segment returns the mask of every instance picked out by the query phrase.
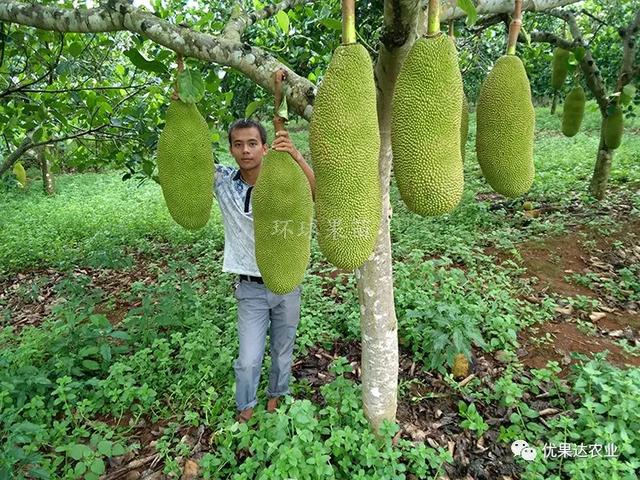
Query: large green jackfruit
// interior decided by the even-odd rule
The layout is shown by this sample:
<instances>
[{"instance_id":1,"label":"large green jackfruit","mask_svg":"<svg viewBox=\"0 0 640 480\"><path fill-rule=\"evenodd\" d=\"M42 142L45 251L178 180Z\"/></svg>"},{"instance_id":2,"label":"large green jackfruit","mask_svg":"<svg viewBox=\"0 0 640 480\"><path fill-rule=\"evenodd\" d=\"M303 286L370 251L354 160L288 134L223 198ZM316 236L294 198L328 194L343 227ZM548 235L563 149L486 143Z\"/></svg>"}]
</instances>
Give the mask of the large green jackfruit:
<instances>
[{"instance_id":1,"label":"large green jackfruit","mask_svg":"<svg viewBox=\"0 0 640 480\"><path fill-rule=\"evenodd\" d=\"M603 130L605 143L608 148L612 149L616 149L620 146L623 133L624 121L622 110L618 107L614 113L614 114L605 118L603 122Z\"/></svg>"},{"instance_id":2,"label":"large green jackfruit","mask_svg":"<svg viewBox=\"0 0 640 480\"><path fill-rule=\"evenodd\" d=\"M281 295L291 292L302 282L310 257L310 245L313 211L313 203L311 189L307 178L302 169L289 153L272 150L264 157L260 173L252 193L252 207L254 226L255 254L258 267L265 284L272 292Z\"/></svg>"},{"instance_id":3,"label":"large green jackfruit","mask_svg":"<svg viewBox=\"0 0 640 480\"><path fill-rule=\"evenodd\" d=\"M476 147L478 160L484 176L495 191L508 197L516 197L528 191L532 184L534 176L533 149L535 114L531 99L531 90L524 66L516 55L505 55L500 57L485 80L480 90L476 108L477 124Z\"/></svg>"},{"instance_id":4,"label":"large green jackfruit","mask_svg":"<svg viewBox=\"0 0 640 480\"><path fill-rule=\"evenodd\" d=\"M189 104L173 99L166 113L166 124L158 140L157 158L159 179L165 201L173 219L184 228L192 230L204 227L208 221L213 200L214 170L214 162L209 130L206 122L199 112L195 104Z\"/></svg>"},{"instance_id":5,"label":"large green jackfruit","mask_svg":"<svg viewBox=\"0 0 640 480\"><path fill-rule=\"evenodd\" d=\"M551 83L552 89L559 90L563 86L567 76L569 63L569 59L571 52L559 47L554 50L552 61Z\"/></svg>"},{"instance_id":6,"label":"large green jackfruit","mask_svg":"<svg viewBox=\"0 0 640 480\"><path fill-rule=\"evenodd\" d=\"M461 136L460 143L461 155L463 162L465 157L465 149L466 143L468 136L468 131L469 109L468 102L466 97L463 93L462 115L461 120Z\"/></svg>"},{"instance_id":7,"label":"large green jackfruit","mask_svg":"<svg viewBox=\"0 0 640 480\"><path fill-rule=\"evenodd\" d=\"M463 90L456 49L453 40L448 36L441 34L435 37L417 39L407 55L398 75L393 96L391 127L391 135L394 174L402 200L412 212L425 216L438 215L450 212L458 205L463 191L464 180L461 149Z\"/></svg>"},{"instance_id":8,"label":"large green jackfruit","mask_svg":"<svg viewBox=\"0 0 640 480\"><path fill-rule=\"evenodd\" d=\"M583 119L586 99L584 89L580 86L576 86L570 91L565 100L564 105L562 123L562 131L565 136L571 137L577 134L580 128Z\"/></svg>"},{"instance_id":9,"label":"large green jackfruit","mask_svg":"<svg viewBox=\"0 0 640 480\"><path fill-rule=\"evenodd\" d=\"M317 237L321 251L332 264L343 269L350 270L362 265L372 253L380 224L381 208L380 184L378 164L380 145L380 139L376 103L376 92L371 59L365 48L359 43L337 47L316 95L309 131L309 142L316 182L316 217Z\"/></svg>"}]
</instances>

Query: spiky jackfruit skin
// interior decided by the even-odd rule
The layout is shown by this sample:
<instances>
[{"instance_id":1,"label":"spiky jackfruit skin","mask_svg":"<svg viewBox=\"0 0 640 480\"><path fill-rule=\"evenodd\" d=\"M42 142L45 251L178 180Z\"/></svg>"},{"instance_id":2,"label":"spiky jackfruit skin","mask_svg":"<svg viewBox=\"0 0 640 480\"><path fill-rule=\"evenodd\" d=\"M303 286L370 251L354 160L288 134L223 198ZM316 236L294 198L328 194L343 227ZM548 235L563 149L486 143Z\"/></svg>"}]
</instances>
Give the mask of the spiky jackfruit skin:
<instances>
[{"instance_id":1,"label":"spiky jackfruit skin","mask_svg":"<svg viewBox=\"0 0 640 480\"><path fill-rule=\"evenodd\" d=\"M398 75L393 95L391 129L394 174L402 200L412 212L425 216L433 216L451 212L459 203L463 190L463 168L461 150L461 130L463 95L462 82L455 45L451 38L442 34L435 37L417 39L407 55Z\"/></svg>"},{"instance_id":2,"label":"spiky jackfruit skin","mask_svg":"<svg viewBox=\"0 0 640 480\"><path fill-rule=\"evenodd\" d=\"M583 119L586 99L584 90L580 85L571 90L565 99L563 112L562 125L562 131L565 136L572 137L578 133Z\"/></svg>"},{"instance_id":3,"label":"spiky jackfruit skin","mask_svg":"<svg viewBox=\"0 0 640 480\"><path fill-rule=\"evenodd\" d=\"M558 90L562 88L566 79L568 71L570 53L572 52L559 47L554 50L552 61L551 84L553 89Z\"/></svg>"},{"instance_id":4,"label":"spiky jackfruit skin","mask_svg":"<svg viewBox=\"0 0 640 480\"><path fill-rule=\"evenodd\" d=\"M272 150L264 157L261 170L252 193L252 207L254 226L255 252L257 264L265 285L273 292L279 295L290 293L302 282L310 257L310 245L313 211L313 201L308 179L301 168L289 153Z\"/></svg>"},{"instance_id":5,"label":"spiky jackfruit skin","mask_svg":"<svg viewBox=\"0 0 640 480\"><path fill-rule=\"evenodd\" d=\"M316 182L316 195L315 199L317 236L320 249L330 263L341 269L351 270L362 265L372 253L380 224L381 208L380 183L378 165L380 142L376 103L376 92L371 59L363 45L353 44L337 47L316 95L309 131L309 142Z\"/></svg>"},{"instance_id":6,"label":"spiky jackfruit skin","mask_svg":"<svg viewBox=\"0 0 640 480\"><path fill-rule=\"evenodd\" d=\"M618 108L613 115L606 117L603 122L603 130L605 143L608 148L612 149L616 149L620 146L623 133L624 121L622 110Z\"/></svg>"},{"instance_id":7,"label":"spiky jackfruit skin","mask_svg":"<svg viewBox=\"0 0 640 480\"><path fill-rule=\"evenodd\" d=\"M461 121L461 136L460 141L461 157L464 162L465 156L465 149L466 143L468 136L468 131L469 109L468 102L465 95L463 94L462 114Z\"/></svg>"},{"instance_id":8,"label":"spiky jackfruit skin","mask_svg":"<svg viewBox=\"0 0 640 480\"><path fill-rule=\"evenodd\" d=\"M27 175L23 165L19 162L16 162L13 167L13 172L16 177L17 180L21 187L21 188L25 188L27 184Z\"/></svg>"},{"instance_id":9,"label":"spiky jackfruit skin","mask_svg":"<svg viewBox=\"0 0 640 480\"><path fill-rule=\"evenodd\" d=\"M164 198L172 218L185 229L194 230L204 227L208 221L213 200L214 170L214 162L209 130L206 122L199 112L195 104L189 104L173 99L166 113L166 124L159 138L157 152L158 172Z\"/></svg>"},{"instance_id":10,"label":"spiky jackfruit skin","mask_svg":"<svg viewBox=\"0 0 640 480\"><path fill-rule=\"evenodd\" d=\"M531 90L524 66L516 55L503 55L496 63L481 87L476 107L477 123L476 146L478 160L485 178L495 191L508 197L516 197L528 191L532 185L534 176L533 150L535 114L531 98Z\"/></svg>"}]
</instances>

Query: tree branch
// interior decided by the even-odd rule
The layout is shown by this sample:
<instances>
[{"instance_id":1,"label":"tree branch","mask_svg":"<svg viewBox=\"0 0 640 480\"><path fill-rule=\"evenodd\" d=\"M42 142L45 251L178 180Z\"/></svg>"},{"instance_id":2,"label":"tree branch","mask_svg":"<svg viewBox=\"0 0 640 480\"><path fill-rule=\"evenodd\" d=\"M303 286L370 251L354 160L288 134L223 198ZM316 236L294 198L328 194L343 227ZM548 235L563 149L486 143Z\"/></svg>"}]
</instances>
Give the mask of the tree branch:
<instances>
[{"instance_id":1,"label":"tree branch","mask_svg":"<svg viewBox=\"0 0 640 480\"><path fill-rule=\"evenodd\" d=\"M635 37L637 36L640 29L640 11L638 11L635 17L624 31L623 36L623 58L616 86L616 92L620 92L626 84L630 83L635 74L634 64L636 53L636 44Z\"/></svg>"},{"instance_id":2,"label":"tree branch","mask_svg":"<svg viewBox=\"0 0 640 480\"><path fill-rule=\"evenodd\" d=\"M315 94L315 86L307 79L298 75L289 68L259 48L177 26L131 6L127 1L111 1L112 8L92 9L63 9L35 4L23 4L13 0L0 0L0 20L35 27L40 29L67 32L109 32L125 30L142 35L157 43L185 56L232 67L236 69L269 92L273 92L272 72L283 68L287 74L287 85L286 92L288 104L299 114L309 120L311 116L312 104Z\"/></svg>"},{"instance_id":3,"label":"tree branch","mask_svg":"<svg viewBox=\"0 0 640 480\"><path fill-rule=\"evenodd\" d=\"M602 114L604 115L606 111L608 103L607 96L602 76L589 48L585 44L582 32L577 23L576 18L574 13L568 10L552 9L545 13L564 20L567 24L574 40L574 44L585 46L585 53L580 65L585 77L585 80L590 90L594 95L598 104Z\"/></svg>"},{"instance_id":4,"label":"tree branch","mask_svg":"<svg viewBox=\"0 0 640 480\"><path fill-rule=\"evenodd\" d=\"M262 10L257 12L253 12L243 15L239 14L233 14L222 32L222 37L231 41L241 41L241 36L248 27L257 22L273 16L278 12L287 10L299 5L307 3L313 3L309 0L285 0L277 4L273 4L266 7Z\"/></svg>"},{"instance_id":5,"label":"tree branch","mask_svg":"<svg viewBox=\"0 0 640 480\"><path fill-rule=\"evenodd\" d=\"M57 67L59 63L63 49L64 45L64 38L61 33L61 36L60 48L54 62L45 73L36 79L32 81L25 84L18 85L17 87L8 89L3 92L0 92L0 98L7 96L20 91L24 88L33 85L37 84L47 78L51 76L53 72ZM26 72L26 65L25 70Z\"/></svg>"},{"instance_id":6,"label":"tree branch","mask_svg":"<svg viewBox=\"0 0 640 480\"><path fill-rule=\"evenodd\" d=\"M56 94L73 92L86 91L95 91L112 90L137 88L146 86L154 84L153 82L149 82L141 85L126 85L116 86L94 87L83 87L64 89L51 90L43 89L19 89L21 93L39 93ZM4 96L4 94L0 94L0 97Z\"/></svg>"},{"instance_id":7,"label":"tree branch","mask_svg":"<svg viewBox=\"0 0 640 480\"><path fill-rule=\"evenodd\" d=\"M572 50L578 46L576 43L565 39L557 35L544 31L533 31L530 36L532 42L541 43L548 43L555 46L563 48L567 50ZM522 34L519 38L520 43L526 41Z\"/></svg>"},{"instance_id":8,"label":"tree branch","mask_svg":"<svg viewBox=\"0 0 640 480\"><path fill-rule=\"evenodd\" d=\"M478 16L491 14L508 13L512 13L514 8L514 0L477 0L475 3ZM522 11L542 11L575 3L579 0L523 0ZM461 9L457 8L457 0L444 0L441 5L440 21L444 21L463 17L467 15Z\"/></svg>"},{"instance_id":9,"label":"tree branch","mask_svg":"<svg viewBox=\"0 0 640 480\"><path fill-rule=\"evenodd\" d=\"M35 143L33 143L29 135L26 135L22 143L5 161L0 168L0 177L26 152L37 147L45 145L50 145L64 141L81 137L98 132L111 124L104 124L102 125L73 134L67 135L60 137L56 137Z\"/></svg>"}]
</instances>

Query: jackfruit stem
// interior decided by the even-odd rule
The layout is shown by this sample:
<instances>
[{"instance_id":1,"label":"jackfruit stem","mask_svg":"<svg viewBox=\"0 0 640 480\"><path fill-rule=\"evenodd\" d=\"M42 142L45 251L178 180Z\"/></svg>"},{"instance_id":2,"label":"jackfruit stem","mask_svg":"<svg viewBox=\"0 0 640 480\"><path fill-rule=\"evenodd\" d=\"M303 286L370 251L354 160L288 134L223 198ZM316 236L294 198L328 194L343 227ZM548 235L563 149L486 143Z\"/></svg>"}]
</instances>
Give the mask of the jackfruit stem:
<instances>
[{"instance_id":1,"label":"jackfruit stem","mask_svg":"<svg viewBox=\"0 0 640 480\"><path fill-rule=\"evenodd\" d=\"M282 82L286 77L286 73L282 68L276 71L274 80L275 110L275 114L273 118L274 133L285 129L285 119L279 116L278 113L282 99L283 94L282 89Z\"/></svg>"},{"instance_id":2,"label":"jackfruit stem","mask_svg":"<svg viewBox=\"0 0 640 480\"><path fill-rule=\"evenodd\" d=\"M507 55L516 55L516 50L517 40L519 35L522 24L522 0L515 0L515 5L514 16L509 29L509 34L507 48Z\"/></svg>"},{"instance_id":3,"label":"jackfruit stem","mask_svg":"<svg viewBox=\"0 0 640 480\"><path fill-rule=\"evenodd\" d=\"M428 9L428 24L426 36L429 37L434 36L440 33L440 0L429 0Z\"/></svg>"},{"instance_id":4,"label":"jackfruit stem","mask_svg":"<svg viewBox=\"0 0 640 480\"><path fill-rule=\"evenodd\" d=\"M356 43L355 14L355 0L342 0L342 45L347 45Z\"/></svg>"},{"instance_id":5,"label":"jackfruit stem","mask_svg":"<svg viewBox=\"0 0 640 480\"><path fill-rule=\"evenodd\" d=\"M177 69L178 73L182 72L184 69L184 63L182 54L178 53L177 54L177 60L176 58L177 65ZM174 90L172 96L172 100L179 100L178 81L177 76L176 79L174 83Z\"/></svg>"}]
</instances>

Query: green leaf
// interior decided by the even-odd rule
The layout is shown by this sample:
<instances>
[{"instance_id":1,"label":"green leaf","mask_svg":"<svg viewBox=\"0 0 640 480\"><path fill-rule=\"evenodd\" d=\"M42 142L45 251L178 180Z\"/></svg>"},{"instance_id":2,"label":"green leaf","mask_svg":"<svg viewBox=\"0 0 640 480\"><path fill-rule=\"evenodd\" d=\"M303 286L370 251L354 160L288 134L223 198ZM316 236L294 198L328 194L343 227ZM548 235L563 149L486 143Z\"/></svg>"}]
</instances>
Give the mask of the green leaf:
<instances>
[{"instance_id":1,"label":"green leaf","mask_svg":"<svg viewBox=\"0 0 640 480\"><path fill-rule=\"evenodd\" d=\"M636 91L636 87L630 84L629 84L625 86L624 85L621 95L621 102L623 105L627 105L632 102L635 96Z\"/></svg>"},{"instance_id":2,"label":"green leaf","mask_svg":"<svg viewBox=\"0 0 640 480\"><path fill-rule=\"evenodd\" d=\"M85 446L83 445L77 444L73 444L67 449L69 456L75 460L79 460L84 457L83 456Z\"/></svg>"},{"instance_id":3,"label":"green leaf","mask_svg":"<svg viewBox=\"0 0 640 480\"><path fill-rule=\"evenodd\" d=\"M78 57L82 52L84 48L82 44L78 42L73 42L69 47L69 53L74 57Z\"/></svg>"},{"instance_id":4,"label":"green leaf","mask_svg":"<svg viewBox=\"0 0 640 480\"><path fill-rule=\"evenodd\" d=\"M116 339L125 340L130 340L130 336L127 332L121 331L114 331L109 334L109 336Z\"/></svg>"},{"instance_id":5,"label":"green leaf","mask_svg":"<svg viewBox=\"0 0 640 480\"><path fill-rule=\"evenodd\" d=\"M80 350L78 353L81 357L87 357L92 356L98 353L99 349L100 348L96 346L92 346L90 347L86 347Z\"/></svg>"},{"instance_id":6,"label":"green leaf","mask_svg":"<svg viewBox=\"0 0 640 480\"><path fill-rule=\"evenodd\" d=\"M469 26L474 25L477 19L477 12L475 6L471 0L457 0L457 6L464 11L467 16L466 23Z\"/></svg>"},{"instance_id":7,"label":"green leaf","mask_svg":"<svg viewBox=\"0 0 640 480\"><path fill-rule=\"evenodd\" d=\"M199 71L194 69L186 69L178 74L178 90L180 99L186 103L197 103L204 95L204 91L205 89L203 80Z\"/></svg>"},{"instance_id":8,"label":"green leaf","mask_svg":"<svg viewBox=\"0 0 640 480\"><path fill-rule=\"evenodd\" d=\"M105 343L100 346L100 353L103 359L108 362L112 359L111 353L111 349L110 345Z\"/></svg>"},{"instance_id":9,"label":"green leaf","mask_svg":"<svg viewBox=\"0 0 640 480\"><path fill-rule=\"evenodd\" d=\"M531 47L531 37L527 30L526 30L524 26L521 26L521 32L524 37L525 37L526 45L529 47Z\"/></svg>"},{"instance_id":10,"label":"green leaf","mask_svg":"<svg viewBox=\"0 0 640 480\"><path fill-rule=\"evenodd\" d=\"M153 61L147 60L137 49L133 48L124 52L125 56L138 68L145 71L163 74L167 72L167 69L164 64L157 61Z\"/></svg>"},{"instance_id":11,"label":"green leaf","mask_svg":"<svg viewBox=\"0 0 640 480\"><path fill-rule=\"evenodd\" d=\"M96 361L92 360L83 360L82 362L82 366L87 369L90 370L99 370L100 368L99 364Z\"/></svg>"},{"instance_id":12,"label":"green leaf","mask_svg":"<svg viewBox=\"0 0 640 480\"><path fill-rule=\"evenodd\" d=\"M248 104L245 110L245 118L250 118L257 109L263 105L264 101L265 100L255 100Z\"/></svg>"},{"instance_id":13,"label":"green leaf","mask_svg":"<svg viewBox=\"0 0 640 480\"><path fill-rule=\"evenodd\" d=\"M81 462L77 463L74 470L75 470L75 474L80 476L85 474L87 470L87 466L84 462Z\"/></svg>"},{"instance_id":14,"label":"green leaf","mask_svg":"<svg viewBox=\"0 0 640 480\"><path fill-rule=\"evenodd\" d=\"M111 456L112 454L112 442L107 440L103 440L99 442L98 441L97 448L98 452L105 456Z\"/></svg>"},{"instance_id":15,"label":"green leaf","mask_svg":"<svg viewBox=\"0 0 640 480\"><path fill-rule=\"evenodd\" d=\"M283 32L283 33L288 34L289 32L290 23L289 18L286 12L285 12L281 10L275 16L277 24L279 27Z\"/></svg>"},{"instance_id":16,"label":"green leaf","mask_svg":"<svg viewBox=\"0 0 640 480\"><path fill-rule=\"evenodd\" d=\"M318 22L322 25L331 30L340 31L341 31L342 27L342 26L341 22L335 19L331 18L323 18Z\"/></svg>"},{"instance_id":17,"label":"green leaf","mask_svg":"<svg viewBox=\"0 0 640 480\"><path fill-rule=\"evenodd\" d=\"M125 454L126 452L125 448L122 445L118 444L113 444L112 449L112 453L111 451L112 456L120 456Z\"/></svg>"},{"instance_id":18,"label":"green leaf","mask_svg":"<svg viewBox=\"0 0 640 480\"><path fill-rule=\"evenodd\" d=\"M281 103L278 110L277 115L283 118L288 120L289 119L288 114L288 109L286 96L283 95Z\"/></svg>"},{"instance_id":19,"label":"green leaf","mask_svg":"<svg viewBox=\"0 0 640 480\"><path fill-rule=\"evenodd\" d=\"M573 54L577 62L581 62L584 57L585 53L585 48L580 46L573 49Z\"/></svg>"},{"instance_id":20,"label":"green leaf","mask_svg":"<svg viewBox=\"0 0 640 480\"><path fill-rule=\"evenodd\" d=\"M92 472L99 475L104 473L105 469L105 466L103 460L99 458L95 458L90 468Z\"/></svg>"}]
</instances>

